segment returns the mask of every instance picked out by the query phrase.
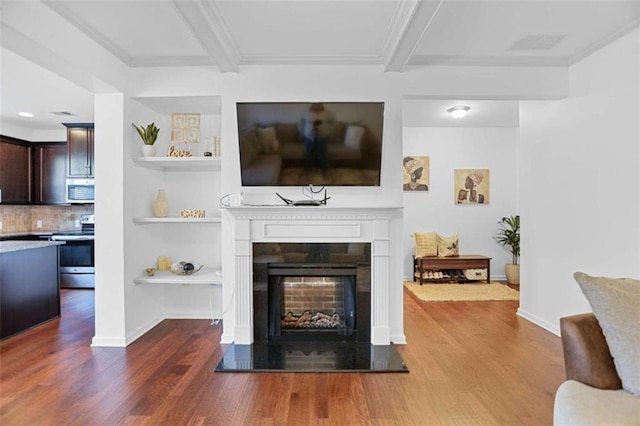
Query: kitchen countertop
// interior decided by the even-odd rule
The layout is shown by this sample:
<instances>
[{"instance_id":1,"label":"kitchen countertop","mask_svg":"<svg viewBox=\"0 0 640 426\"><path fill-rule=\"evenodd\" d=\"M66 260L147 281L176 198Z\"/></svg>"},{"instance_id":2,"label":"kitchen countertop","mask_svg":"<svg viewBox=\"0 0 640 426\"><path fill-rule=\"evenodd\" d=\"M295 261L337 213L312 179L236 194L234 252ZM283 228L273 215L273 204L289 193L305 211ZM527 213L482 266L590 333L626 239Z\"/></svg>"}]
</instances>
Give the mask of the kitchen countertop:
<instances>
[{"instance_id":1,"label":"kitchen countertop","mask_svg":"<svg viewBox=\"0 0 640 426\"><path fill-rule=\"evenodd\" d=\"M0 240L4 237L9 238L24 236L28 237L29 236L41 236L45 237L50 236L57 233L66 232L76 232L80 231L80 228L76 228L67 230L39 231L36 232L32 231L28 231L9 233L0 233Z\"/></svg>"},{"instance_id":2,"label":"kitchen countertop","mask_svg":"<svg viewBox=\"0 0 640 426\"><path fill-rule=\"evenodd\" d=\"M45 247L66 244L62 241L0 241L0 254L5 253L31 249L41 248Z\"/></svg>"}]
</instances>

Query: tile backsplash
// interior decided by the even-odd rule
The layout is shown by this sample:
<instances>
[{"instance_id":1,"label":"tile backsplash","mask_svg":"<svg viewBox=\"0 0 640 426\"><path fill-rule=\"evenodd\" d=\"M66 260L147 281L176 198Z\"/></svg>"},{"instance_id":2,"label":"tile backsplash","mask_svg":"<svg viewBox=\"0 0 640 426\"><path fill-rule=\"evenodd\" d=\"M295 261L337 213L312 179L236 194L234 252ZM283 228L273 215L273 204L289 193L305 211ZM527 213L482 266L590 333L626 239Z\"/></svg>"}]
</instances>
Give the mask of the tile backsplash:
<instances>
[{"instance_id":1,"label":"tile backsplash","mask_svg":"<svg viewBox=\"0 0 640 426\"><path fill-rule=\"evenodd\" d=\"M0 229L0 235L27 232L40 232L72 230L76 229L76 222L82 214L94 214L94 204L75 204L67 206L20 206L0 205L0 222L2 222L2 229ZM42 221L42 228L37 227L38 221Z\"/></svg>"}]
</instances>

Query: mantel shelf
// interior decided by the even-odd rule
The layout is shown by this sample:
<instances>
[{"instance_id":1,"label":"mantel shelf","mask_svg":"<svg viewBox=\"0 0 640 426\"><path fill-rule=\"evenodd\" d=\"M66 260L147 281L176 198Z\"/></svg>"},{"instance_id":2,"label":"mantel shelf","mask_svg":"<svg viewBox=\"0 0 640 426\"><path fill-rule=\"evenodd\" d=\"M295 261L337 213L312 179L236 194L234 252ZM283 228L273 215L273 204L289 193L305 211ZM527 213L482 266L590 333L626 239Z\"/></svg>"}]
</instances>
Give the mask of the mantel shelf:
<instances>
[{"instance_id":1,"label":"mantel shelf","mask_svg":"<svg viewBox=\"0 0 640 426\"><path fill-rule=\"evenodd\" d=\"M143 224L160 223L221 223L221 216L212 216L214 217L194 218L170 217L159 218L155 217L137 217L133 218L133 222Z\"/></svg>"},{"instance_id":2,"label":"mantel shelf","mask_svg":"<svg viewBox=\"0 0 640 426\"><path fill-rule=\"evenodd\" d=\"M221 157L134 157L132 161L141 166L157 170L170 171L219 171L221 168Z\"/></svg>"},{"instance_id":3,"label":"mantel shelf","mask_svg":"<svg viewBox=\"0 0 640 426\"><path fill-rule=\"evenodd\" d=\"M208 267L204 267L200 270L192 275L178 275L168 271L156 271L155 276L147 276L145 275L134 278L134 282L137 284L169 284L192 285L222 285L222 276L219 269Z\"/></svg>"}]
</instances>

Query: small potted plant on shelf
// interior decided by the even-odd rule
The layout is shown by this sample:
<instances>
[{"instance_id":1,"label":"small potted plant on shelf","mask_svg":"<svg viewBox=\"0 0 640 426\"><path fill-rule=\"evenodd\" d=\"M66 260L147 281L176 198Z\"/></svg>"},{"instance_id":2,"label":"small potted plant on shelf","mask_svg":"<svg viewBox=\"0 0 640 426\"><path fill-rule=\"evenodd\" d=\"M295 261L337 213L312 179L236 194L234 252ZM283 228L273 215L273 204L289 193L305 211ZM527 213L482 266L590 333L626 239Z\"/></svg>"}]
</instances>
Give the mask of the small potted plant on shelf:
<instances>
[{"instance_id":1,"label":"small potted plant on shelf","mask_svg":"<svg viewBox=\"0 0 640 426\"><path fill-rule=\"evenodd\" d=\"M155 148L154 143L156 142L159 130L155 125L153 122L145 127L138 126L133 123L132 124L135 128L140 136L144 144L142 150L143 156L147 157L151 157L155 156Z\"/></svg>"},{"instance_id":2,"label":"small potted plant on shelf","mask_svg":"<svg viewBox=\"0 0 640 426\"><path fill-rule=\"evenodd\" d=\"M519 215L514 215L516 216L504 217L501 220L497 222L501 227L498 231L495 240L502 246L508 248L512 256L512 263L504 265L508 284L519 284L519 267L520 245L520 222Z\"/></svg>"}]
</instances>

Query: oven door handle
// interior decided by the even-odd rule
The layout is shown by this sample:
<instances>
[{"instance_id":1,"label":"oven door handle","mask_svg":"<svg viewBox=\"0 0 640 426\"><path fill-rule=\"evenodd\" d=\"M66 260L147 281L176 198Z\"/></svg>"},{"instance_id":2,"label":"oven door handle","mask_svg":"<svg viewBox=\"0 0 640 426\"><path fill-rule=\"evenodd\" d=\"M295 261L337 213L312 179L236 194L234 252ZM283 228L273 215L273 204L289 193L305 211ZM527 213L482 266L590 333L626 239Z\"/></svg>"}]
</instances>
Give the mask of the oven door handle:
<instances>
[{"instance_id":1,"label":"oven door handle","mask_svg":"<svg viewBox=\"0 0 640 426\"><path fill-rule=\"evenodd\" d=\"M51 236L51 241L91 241L95 239L94 236L68 236L55 235Z\"/></svg>"}]
</instances>

